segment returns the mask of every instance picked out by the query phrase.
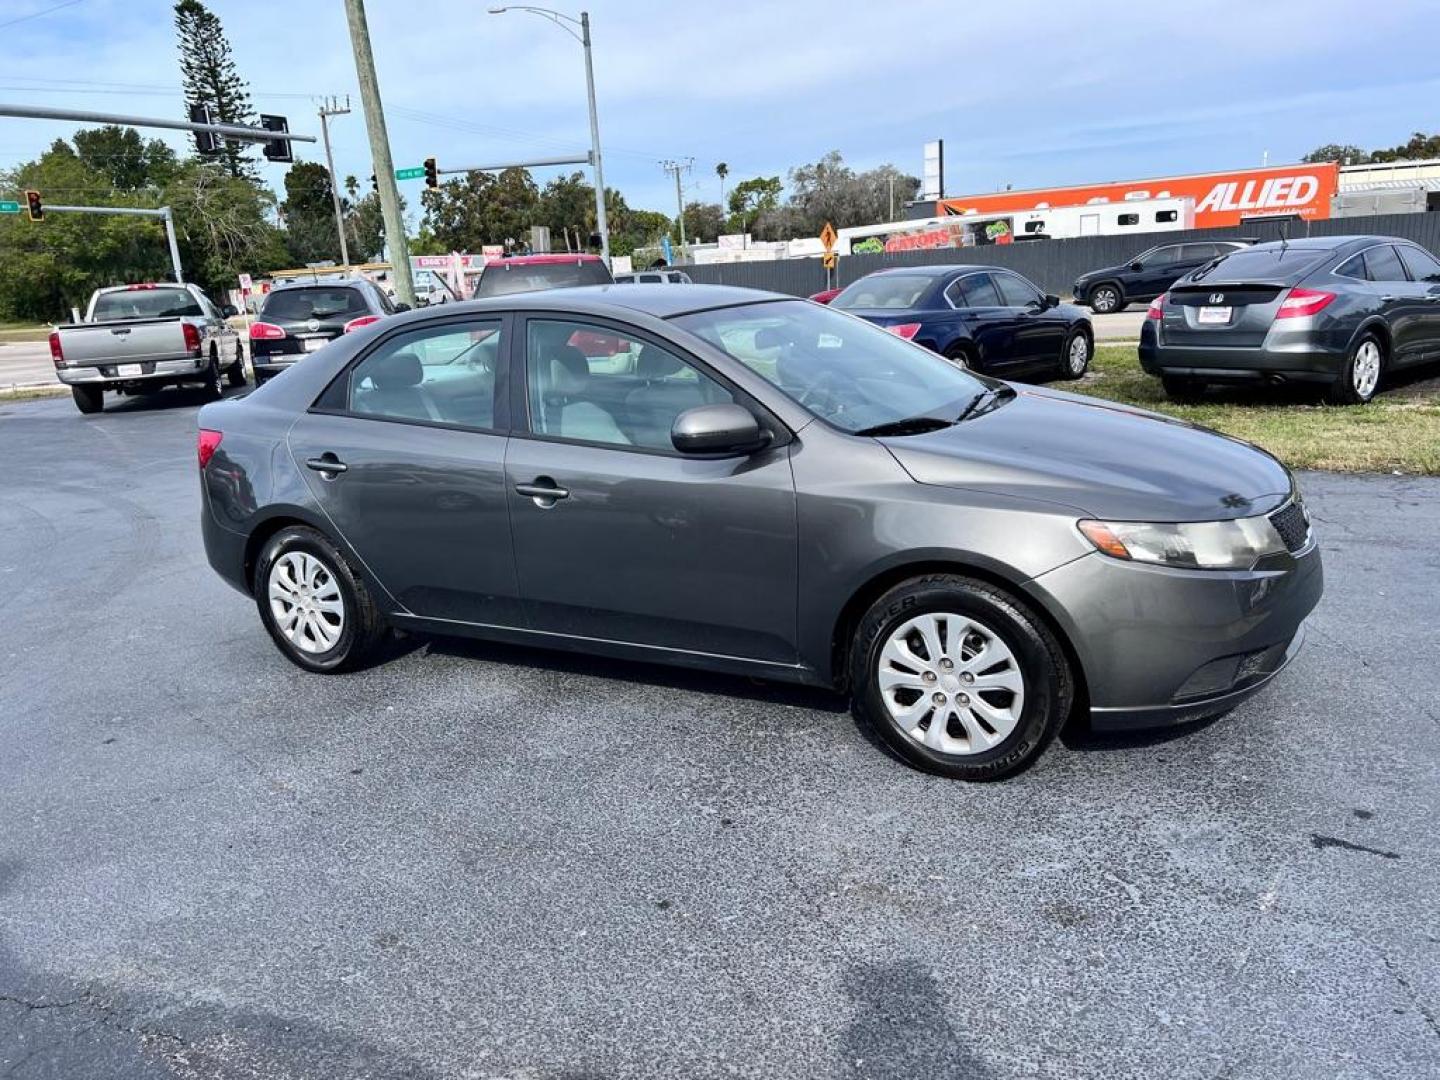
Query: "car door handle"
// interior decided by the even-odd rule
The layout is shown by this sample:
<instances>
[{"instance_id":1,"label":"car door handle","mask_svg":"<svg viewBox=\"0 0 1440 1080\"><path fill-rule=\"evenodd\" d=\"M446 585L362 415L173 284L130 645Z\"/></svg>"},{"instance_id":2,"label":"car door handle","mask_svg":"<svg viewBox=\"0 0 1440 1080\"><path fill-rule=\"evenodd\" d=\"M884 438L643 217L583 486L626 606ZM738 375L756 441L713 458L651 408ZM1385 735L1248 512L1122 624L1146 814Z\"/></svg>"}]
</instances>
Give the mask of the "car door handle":
<instances>
[{"instance_id":1,"label":"car door handle","mask_svg":"<svg viewBox=\"0 0 1440 1080\"><path fill-rule=\"evenodd\" d=\"M1399 298L1394 295L1382 295L1380 298L1382 302L1389 303L1394 302Z\"/></svg>"},{"instance_id":2,"label":"car door handle","mask_svg":"<svg viewBox=\"0 0 1440 1080\"><path fill-rule=\"evenodd\" d=\"M551 504L558 500L569 498L569 491L557 485L547 477L540 477L533 483L516 485L515 490L520 495L532 498L538 501L544 500Z\"/></svg>"},{"instance_id":3,"label":"car door handle","mask_svg":"<svg viewBox=\"0 0 1440 1080\"><path fill-rule=\"evenodd\" d=\"M317 458L308 459L305 463L307 467L318 472L336 474L346 472L349 467L333 455L328 453Z\"/></svg>"}]
</instances>

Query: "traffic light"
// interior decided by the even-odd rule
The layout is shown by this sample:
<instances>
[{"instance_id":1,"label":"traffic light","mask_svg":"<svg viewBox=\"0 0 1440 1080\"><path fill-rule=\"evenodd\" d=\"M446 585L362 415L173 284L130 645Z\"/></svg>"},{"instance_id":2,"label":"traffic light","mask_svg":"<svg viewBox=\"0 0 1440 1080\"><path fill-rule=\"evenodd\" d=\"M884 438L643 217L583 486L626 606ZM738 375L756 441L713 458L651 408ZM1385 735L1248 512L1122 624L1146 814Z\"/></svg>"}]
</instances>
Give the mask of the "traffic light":
<instances>
[{"instance_id":1,"label":"traffic light","mask_svg":"<svg viewBox=\"0 0 1440 1080\"><path fill-rule=\"evenodd\" d=\"M33 222L43 221L45 215L40 192L28 189L25 193L29 220Z\"/></svg>"},{"instance_id":2,"label":"traffic light","mask_svg":"<svg viewBox=\"0 0 1440 1080\"><path fill-rule=\"evenodd\" d=\"M196 131L195 136L197 151L203 155L214 155L220 151L222 143L221 137L212 132ZM212 124L216 122L211 111L207 106L200 104L190 106L189 115L191 123Z\"/></svg>"},{"instance_id":3,"label":"traffic light","mask_svg":"<svg viewBox=\"0 0 1440 1080\"><path fill-rule=\"evenodd\" d=\"M270 161L280 163L289 163L294 161L290 140L267 140L262 147L263 156ZM259 114L260 128L267 131L288 133L288 120L285 116Z\"/></svg>"},{"instance_id":4,"label":"traffic light","mask_svg":"<svg viewBox=\"0 0 1440 1080\"><path fill-rule=\"evenodd\" d=\"M376 174L372 173L370 179L371 186L374 193L378 194L378 183Z\"/></svg>"},{"instance_id":5,"label":"traffic light","mask_svg":"<svg viewBox=\"0 0 1440 1080\"><path fill-rule=\"evenodd\" d=\"M436 160L433 156L425 159L424 163L425 177L425 183L427 187L434 188L438 186L438 169Z\"/></svg>"}]
</instances>

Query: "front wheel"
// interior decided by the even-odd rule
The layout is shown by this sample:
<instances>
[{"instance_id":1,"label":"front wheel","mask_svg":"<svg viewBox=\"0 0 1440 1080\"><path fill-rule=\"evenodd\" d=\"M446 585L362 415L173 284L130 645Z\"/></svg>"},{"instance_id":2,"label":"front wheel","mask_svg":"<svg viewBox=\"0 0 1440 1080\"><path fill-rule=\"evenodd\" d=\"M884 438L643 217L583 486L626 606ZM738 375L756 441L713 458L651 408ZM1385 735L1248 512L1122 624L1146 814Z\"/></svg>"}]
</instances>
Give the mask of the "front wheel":
<instances>
[{"instance_id":1,"label":"front wheel","mask_svg":"<svg viewBox=\"0 0 1440 1080\"><path fill-rule=\"evenodd\" d=\"M333 544L320 532L301 525L284 528L267 542L257 563L253 589L261 619L273 640L289 660L307 671L327 673L349 670L362 666L374 653L384 634L384 622L362 579L355 575Z\"/></svg>"},{"instance_id":2,"label":"front wheel","mask_svg":"<svg viewBox=\"0 0 1440 1080\"><path fill-rule=\"evenodd\" d=\"M1343 405L1365 404L1372 400L1378 389L1384 366L1384 351L1378 339L1372 334L1365 334L1357 342L1348 357L1339 377L1329 388L1327 396L1332 403Z\"/></svg>"},{"instance_id":3,"label":"front wheel","mask_svg":"<svg viewBox=\"0 0 1440 1080\"><path fill-rule=\"evenodd\" d=\"M93 414L101 412L104 408L103 391L100 387L75 385L71 387L73 400L78 410L83 414Z\"/></svg>"},{"instance_id":4,"label":"front wheel","mask_svg":"<svg viewBox=\"0 0 1440 1080\"><path fill-rule=\"evenodd\" d=\"M1119 289L1115 286L1106 284L1096 287L1090 294L1089 305L1094 313L1101 314L1113 313L1120 310L1125 306Z\"/></svg>"},{"instance_id":5,"label":"front wheel","mask_svg":"<svg viewBox=\"0 0 1440 1080\"><path fill-rule=\"evenodd\" d=\"M1092 355L1092 347L1088 336L1082 331L1076 330L1067 340L1062 357L1060 374L1063 379L1078 380L1086 374Z\"/></svg>"},{"instance_id":6,"label":"front wheel","mask_svg":"<svg viewBox=\"0 0 1440 1080\"><path fill-rule=\"evenodd\" d=\"M1044 623L1012 596L984 582L949 574L937 574L909 580L881 596L864 616L850 648L850 678L857 718L908 764L923 770L967 781L997 780L1019 771L1038 756L1068 716L1073 698L1073 678L1061 647Z\"/></svg>"}]
</instances>

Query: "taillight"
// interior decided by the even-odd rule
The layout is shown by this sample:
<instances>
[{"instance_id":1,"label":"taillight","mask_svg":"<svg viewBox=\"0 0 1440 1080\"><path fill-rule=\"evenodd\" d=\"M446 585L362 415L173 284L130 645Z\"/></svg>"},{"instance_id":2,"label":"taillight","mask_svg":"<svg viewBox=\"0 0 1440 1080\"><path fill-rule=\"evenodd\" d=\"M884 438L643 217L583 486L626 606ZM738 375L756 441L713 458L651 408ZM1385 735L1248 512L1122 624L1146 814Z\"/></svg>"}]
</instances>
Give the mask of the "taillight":
<instances>
[{"instance_id":1,"label":"taillight","mask_svg":"<svg viewBox=\"0 0 1440 1080\"><path fill-rule=\"evenodd\" d=\"M199 465L202 470L208 465L222 441L224 435L219 431L204 429L199 429L197 443L197 453Z\"/></svg>"},{"instance_id":2,"label":"taillight","mask_svg":"<svg viewBox=\"0 0 1440 1080\"><path fill-rule=\"evenodd\" d=\"M913 339L920 329L922 324L918 323L909 323L905 324L898 324L885 327L887 331L900 337L907 340Z\"/></svg>"},{"instance_id":3,"label":"taillight","mask_svg":"<svg viewBox=\"0 0 1440 1080\"><path fill-rule=\"evenodd\" d=\"M54 365L57 369L66 366L66 362L64 358L60 338L58 331L52 331L49 335L48 339L49 349Z\"/></svg>"},{"instance_id":4,"label":"taillight","mask_svg":"<svg viewBox=\"0 0 1440 1080\"><path fill-rule=\"evenodd\" d=\"M250 340L278 340L286 337L286 330L276 325L263 322L256 322L251 324L249 334Z\"/></svg>"},{"instance_id":5,"label":"taillight","mask_svg":"<svg viewBox=\"0 0 1440 1080\"><path fill-rule=\"evenodd\" d=\"M1336 294L1327 291L1292 288L1286 298L1280 305L1275 319L1306 317L1316 314L1336 299Z\"/></svg>"},{"instance_id":6,"label":"taillight","mask_svg":"<svg viewBox=\"0 0 1440 1080\"><path fill-rule=\"evenodd\" d=\"M367 315L353 319L344 324L342 332L347 334L363 327L379 321L379 317L371 315Z\"/></svg>"},{"instance_id":7,"label":"taillight","mask_svg":"<svg viewBox=\"0 0 1440 1080\"><path fill-rule=\"evenodd\" d=\"M1147 308L1146 315L1146 320L1161 320L1163 317L1163 306L1168 294L1164 294L1154 299Z\"/></svg>"},{"instance_id":8,"label":"taillight","mask_svg":"<svg viewBox=\"0 0 1440 1080\"><path fill-rule=\"evenodd\" d=\"M186 349L193 355L199 355L201 351L201 337L198 329L195 325L188 323L181 324Z\"/></svg>"}]
</instances>

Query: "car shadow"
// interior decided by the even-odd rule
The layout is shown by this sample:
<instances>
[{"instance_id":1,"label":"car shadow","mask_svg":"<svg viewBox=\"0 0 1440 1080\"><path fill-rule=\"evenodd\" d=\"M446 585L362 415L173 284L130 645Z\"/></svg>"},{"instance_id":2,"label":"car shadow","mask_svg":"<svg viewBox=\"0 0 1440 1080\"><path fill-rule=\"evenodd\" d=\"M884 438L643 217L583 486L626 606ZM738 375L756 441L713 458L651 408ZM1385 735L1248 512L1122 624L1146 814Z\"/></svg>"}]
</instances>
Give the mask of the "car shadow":
<instances>
[{"instance_id":1,"label":"car shadow","mask_svg":"<svg viewBox=\"0 0 1440 1080\"><path fill-rule=\"evenodd\" d=\"M151 393L119 395L107 395L103 412L95 415L103 416L107 414L128 415L167 410L185 407L198 408L210 402L203 387L167 386ZM244 387L226 388L222 400L237 398L253 390L254 386L248 384Z\"/></svg>"},{"instance_id":2,"label":"car shadow","mask_svg":"<svg viewBox=\"0 0 1440 1080\"><path fill-rule=\"evenodd\" d=\"M1190 737L1220 721L1227 714L1222 714L1164 727L1114 731L1097 731L1083 714L1076 713L1059 733L1058 740L1069 750L1080 752L1109 752L1156 746Z\"/></svg>"},{"instance_id":3,"label":"car shadow","mask_svg":"<svg viewBox=\"0 0 1440 1080\"><path fill-rule=\"evenodd\" d=\"M1199 404L1270 406L1303 405L1318 405L1326 402L1326 387L1324 383L1287 382L1273 385L1225 384L1209 386L1199 400ZM1374 401L1401 399L1423 393L1440 391L1440 363L1425 363L1385 375Z\"/></svg>"}]
</instances>

